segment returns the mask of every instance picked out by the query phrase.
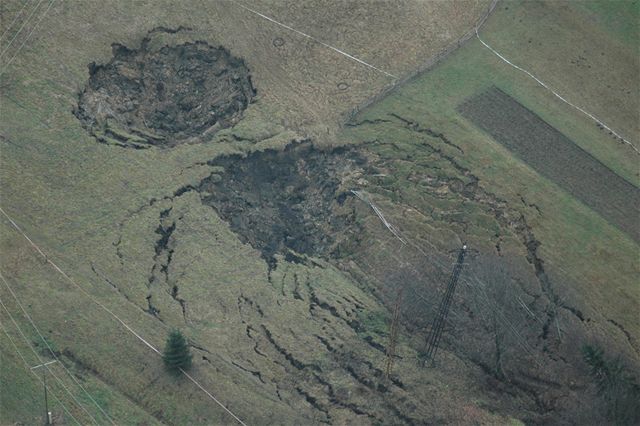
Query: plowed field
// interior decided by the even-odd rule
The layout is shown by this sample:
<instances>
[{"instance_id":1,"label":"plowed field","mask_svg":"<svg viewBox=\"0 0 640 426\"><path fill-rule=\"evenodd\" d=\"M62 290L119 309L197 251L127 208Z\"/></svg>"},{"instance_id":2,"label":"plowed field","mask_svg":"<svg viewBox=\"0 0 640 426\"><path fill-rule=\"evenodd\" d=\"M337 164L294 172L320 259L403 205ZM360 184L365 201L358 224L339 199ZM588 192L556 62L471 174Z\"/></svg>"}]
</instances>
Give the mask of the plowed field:
<instances>
[{"instance_id":1,"label":"plowed field","mask_svg":"<svg viewBox=\"0 0 640 426\"><path fill-rule=\"evenodd\" d=\"M458 109L460 113L508 149L537 172L551 180L595 211L608 221L626 233L636 241L640 241L640 225L637 212L640 207L640 189L618 175L520 103L499 89L494 87L462 103Z\"/></svg>"}]
</instances>

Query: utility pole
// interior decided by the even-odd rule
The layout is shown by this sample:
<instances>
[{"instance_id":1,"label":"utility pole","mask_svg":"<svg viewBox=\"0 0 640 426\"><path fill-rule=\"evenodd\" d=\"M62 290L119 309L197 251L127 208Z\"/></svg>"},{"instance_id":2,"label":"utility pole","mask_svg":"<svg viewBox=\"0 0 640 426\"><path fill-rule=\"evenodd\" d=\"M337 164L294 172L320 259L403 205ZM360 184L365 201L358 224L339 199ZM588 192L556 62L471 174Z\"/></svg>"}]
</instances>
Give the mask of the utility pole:
<instances>
[{"instance_id":1,"label":"utility pole","mask_svg":"<svg viewBox=\"0 0 640 426\"><path fill-rule=\"evenodd\" d=\"M48 368L48 365L55 363L58 360L53 360L30 368L34 370L38 368L43 367L43 382L44 390L45 412L45 425L52 425L52 415L48 408L48 400L46 380L46 372Z\"/></svg>"},{"instance_id":2,"label":"utility pole","mask_svg":"<svg viewBox=\"0 0 640 426\"><path fill-rule=\"evenodd\" d=\"M386 350L386 358L385 379L388 380L391 374L394 362L395 354L395 350L399 328L399 323L400 309L402 302L402 297L403 289L401 286L398 291L394 307L393 315L390 327L388 344Z\"/></svg>"},{"instance_id":3,"label":"utility pole","mask_svg":"<svg viewBox=\"0 0 640 426\"><path fill-rule=\"evenodd\" d=\"M423 366L427 359L431 361L431 366L433 366L435 361L435 357L442 334L444 326L453 298L458 279L462 269L467 247L465 243L459 252L458 257L448 284L446 292L441 302L432 327L426 341L426 348L425 357L423 360Z\"/></svg>"}]
</instances>

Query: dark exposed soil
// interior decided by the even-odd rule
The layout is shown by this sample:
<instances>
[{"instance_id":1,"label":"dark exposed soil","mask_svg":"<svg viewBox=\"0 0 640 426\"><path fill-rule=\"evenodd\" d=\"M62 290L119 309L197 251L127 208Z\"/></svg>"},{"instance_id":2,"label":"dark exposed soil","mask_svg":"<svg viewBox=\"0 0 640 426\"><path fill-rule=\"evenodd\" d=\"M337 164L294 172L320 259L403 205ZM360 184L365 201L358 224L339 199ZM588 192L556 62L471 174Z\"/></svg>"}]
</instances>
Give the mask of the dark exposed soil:
<instances>
[{"instance_id":1,"label":"dark exposed soil","mask_svg":"<svg viewBox=\"0 0 640 426\"><path fill-rule=\"evenodd\" d=\"M362 220L362 214L374 214L365 201L350 198L352 187L397 197L399 206L405 198L423 212L438 198L475 207L494 219L500 234L513 234L527 249L526 260L499 253L496 258L484 255L468 260L441 345L485 373L478 385L497 400L488 407L496 412L515 413L530 423L543 422L551 415L567 418L583 409L582 395L574 390L589 384L578 369L570 366L575 359L575 348L563 344L563 336L572 335L581 340L583 314L557 296L537 251L539 244L522 213L480 187L478 178L440 148L445 146L452 152L463 152L444 135L394 114L389 122L415 131L420 150L413 144L384 153L382 145L373 144L322 150L308 142L292 143L283 150L272 149L222 157L208 162L214 172L197 185L187 185L175 191L174 196L197 190L203 203L214 208L241 240L260 250L270 269L269 281L282 279L283 296L288 265L277 268L276 254L283 255L288 262L314 262L304 255L323 257L357 275L346 265L354 263L366 273L365 283L382 302L391 305L386 295L396 295L402 287L401 325L403 334L416 336L410 344L419 354L451 268L446 259L427 249L414 251L398 242L382 224L379 236ZM331 367L305 359L279 335L278 328L262 322L268 308L243 293L238 298L238 308L242 315L254 315L255 324L247 323L246 334L254 343L255 355L272 359L296 384L275 380L276 394L281 399L278 389L296 394L329 422L342 410L378 423L421 424L425 421L415 408L425 402L419 391L406 399L402 377L385 382L382 371L356 351L332 340L330 332L319 331L316 336L330 359ZM291 298L309 305L309 316L320 323L345 325L381 358L386 351L386 331L376 325L376 318L359 314L357 304L349 310L334 300L329 300L316 290L310 277L293 274ZM180 303L185 321L188 317L186 301L180 297L180 287L167 275L175 246L172 236L177 224L169 209L161 211L149 288L163 282L175 301ZM347 395L329 378L338 368L357 387L359 394ZM238 368L261 382L270 381L249 364L237 364ZM407 233L401 214L385 211L397 227ZM149 292L147 313L159 316ZM468 225L462 222L460 232L465 235ZM404 235L419 243L419 235ZM469 277L481 277L483 287Z\"/></svg>"},{"instance_id":2,"label":"dark exposed soil","mask_svg":"<svg viewBox=\"0 0 640 426\"><path fill-rule=\"evenodd\" d=\"M367 232L358 225L353 207L364 204L359 200L348 200L351 188L358 188L366 181L375 181L379 167L396 176L401 162L383 159L364 147L321 150L307 142L290 145L282 151L270 150L218 158L208 163L225 170L203 180L197 188L204 203L213 207L239 237L261 251L270 268L276 268L275 254L283 254L288 261L300 261L303 255L322 256L340 264L342 256L359 261L369 261L378 266L367 271L371 280L380 281L380 294L396 293L396 286L402 287L406 293L402 308L402 328L417 337L425 333L433 317L433 306L442 298L440 288L450 272L445 261L439 263L390 243L389 251L364 246ZM565 398L566 388L559 384L546 385L558 369L568 369L563 361L551 362L546 367L535 360L546 352L558 353L556 336L547 336L541 331L554 316L557 309L551 289L539 289L537 270L521 260L507 273L500 275L487 266L486 283L501 282L481 290L464 285L456 297L455 308L445 332L443 345L481 368L490 381L514 396L494 405L495 410L527 409L531 411L530 420L538 421L554 409L545 402ZM337 395L327 378L323 367L301 360L263 324L264 346L273 348L273 356L279 357L290 375L300 376L295 391L313 407L326 416L328 422L335 407L348 407L353 413L384 423L389 415L397 423L418 424L411 408L389 405L381 411L373 408L398 394L398 389L381 380L382 374L371 369L362 370L365 360L350 358L347 351L323 337L319 339L340 368L367 394L367 401L378 401L372 405ZM476 178L448 157L430 162L455 164L455 168L470 184L454 177L440 177L422 190L435 194L443 194L436 189L446 184L450 189L447 196L453 199L460 198L488 210L504 228L510 228L528 244L534 239L527 232L526 221L521 226L506 203L479 189ZM386 339L358 317L347 317L333 304L317 295L310 284L296 286L299 300L309 300L310 317L327 318L345 324L375 351L386 352ZM450 141L437 132L427 132L428 136L449 145ZM262 319L262 309L244 297L242 303L253 307ZM507 259L502 257L495 263L506 269ZM526 299L530 315L517 303ZM579 380L572 369L564 378ZM537 257L533 246L530 262L536 263ZM417 352L421 351L421 338L415 340ZM526 366L521 366L520 359L532 359ZM515 382L525 376L534 378L524 382ZM567 318L562 327L568 331L570 324ZM325 392L317 392L318 384L325 388ZM300 295L298 287L303 287L304 297Z\"/></svg>"},{"instance_id":3,"label":"dark exposed soil","mask_svg":"<svg viewBox=\"0 0 640 426\"><path fill-rule=\"evenodd\" d=\"M263 257L271 267L275 266L274 254L280 253L295 261L298 254L317 256L330 255L339 257L355 239L353 213L341 205L344 199L350 195L348 183L357 179L366 163L366 159L351 149L341 148L325 151L316 148L309 142L289 145L284 151L267 150L262 152L253 152L244 158L239 155L218 158L209 164L225 168L222 176L214 175L202 181L199 190L203 195L203 202L215 208L218 213L244 241L261 250Z\"/></svg>"},{"instance_id":4,"label":"dark exposed soil","mask_svg":"<svg viewBox=\"0 0 640 426\"><path fill-rule=\"evenodd\" d=\"M138 148L146 148L152 145L161 146L171 146L233 125L238 121L256 93L252 85L249 70L243 61L231 55L228 50L199 41L152 50L146 37L138 50L117 44L112 45L113 57L110 62L100 65L93 63L89 64L89 79L85 88L79 95L78 105L75 114L87 130L101 142L117 145Z\"/></svg>"}]
</instances>

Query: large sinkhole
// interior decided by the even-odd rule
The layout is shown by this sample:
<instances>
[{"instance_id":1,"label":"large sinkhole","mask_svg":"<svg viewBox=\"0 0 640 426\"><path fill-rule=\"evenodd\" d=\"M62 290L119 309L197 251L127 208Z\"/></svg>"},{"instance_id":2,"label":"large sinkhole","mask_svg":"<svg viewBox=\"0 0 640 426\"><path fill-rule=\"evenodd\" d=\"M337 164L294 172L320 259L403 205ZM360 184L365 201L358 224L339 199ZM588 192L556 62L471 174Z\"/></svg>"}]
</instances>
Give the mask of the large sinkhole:
<instances>
[{"instance_id":1,"label":"large sinkhole","mask_svg":"<svg viewBox=\"0 0 640 426\"><path fill-rule=\"evenodd\" d=\"M252 153L246 156L235 155L218 158L209 164L221 167L222 172L211 176L202 181L199 188L203 203L212 206L240 238L260 251L271 268L276 266L275 254L282 254L289 260L298 260L299 255L330 257L344 257L357 242L358 237L355 212L343 202L350 194L349 187L361 179L366 162L362 155L347 148L324 150L316 148L309 142L290 145L282 151L270 150Z\"/></svg>"},{"instance_id":2,"label":"large sinkhole","mask_svg":"<svg viewBox=\"0 0 640 426\"><path fill-rule=\"evenodd\" d=\"M145 39L139 49L131 49L119 44L112 45L113 57L108 63L100 65L93 63L89 64L89 80L80 95L75 113L82 124L100 142L127 147L144 148L151 146L170 146L189 141L211 134L220 129L229 127L236 123L255 95L249 71L244 61L233 56L224 48L211 46L204 41L190 42L175 46L165 46L154 50L149 47L149 40Z\"/></svg>"}]
</instances>

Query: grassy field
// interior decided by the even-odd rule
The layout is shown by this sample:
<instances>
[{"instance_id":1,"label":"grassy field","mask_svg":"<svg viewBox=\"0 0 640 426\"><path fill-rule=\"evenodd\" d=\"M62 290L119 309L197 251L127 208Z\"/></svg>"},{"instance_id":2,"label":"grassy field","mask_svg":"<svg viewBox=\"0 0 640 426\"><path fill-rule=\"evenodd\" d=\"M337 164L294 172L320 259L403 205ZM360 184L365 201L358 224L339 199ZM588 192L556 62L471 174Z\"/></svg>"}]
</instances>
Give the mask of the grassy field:
<instances>
[{"instance_id":1,"label":"grassy field","mask_svg":"<svg viewBox=\"0 0 640 426\"><path fill-rule=\"evenodd\" d=\"M640 241L640 224L635 216L627 214L640 204L640 192L637 187L625 180L580 148L576 144L497 88L492 88L465 102L458 108L459 112L542 176L547 178L595 211L612 224L616 226L637 242Z\"/></svg>"},{"instance_id":2,"label":"grassy field","mask_svg":"<svg viewBox=\"0 0 640 426\"><path fill-rule=\"evenodd\" d=\"M524 391L504 405L497 394L486 393L486 373L449 338L439 369L416 369L418 335L401 333L393 385L380 379L385 355L365 338L385 346L387 309L371 281L382 278L396 263L415 255L397 246L368 206L353 199L347 203L363 226L366 250L339 266L317 258L305 265L278 260L279 267L270 273L258 250L242 242L193 189L214 171L207 162L222 154L258 151L309 137L319 144L364 144L376 165L395 174L370 180L372 197L393 222L421 243L432 240L442 252L458 247L464 237L485 252L498 244L525 265L526 247L491 210L499 197L515 211L523 213L541 245L539 250L557 293L591 320L586 330L637 363L640 329L635 312L639 302L637 244L549 181L536 174L455 111L464 100L495 84L636 186L640 181L635 154L472 40L444 62L357 116L351 126L339 127L341 116L389 85L394 80L244 10L232 2L93 2L82 4L59 1L0 78L2 209L83 289L160 349L171 327L184 330L194 351L194 377L248 424L276 424L430 422L501 424L530 417L531 395ZM111 42L135 47L154 26L191 27L193 31L157 35L155 45L203 39L214 46L220 44L247 62L258 95L238 124L199 144L184 144L171 149L132 150L96 143L73 115L78 93L88 79L87 64L111 59ZM233 420L192 383L166 376L159 357L40 257L4 217L0 222L1 272L66 365L117 424L231 424ZM637 144L638 61L632 50L637 37L634 25L612 26L609 22L632 22L638 7L619 13L615 2L602 4L503 2L480 33L491 45L586 107ZM251 6L402 78L471 27L490 2L405 2L398 6L366 7L367 2L258 2ZM41 413L41 388L2 332L0 423L33 422ZM43 359L51 359L5 285L0 283L0 297ZM38 362L4 309L0 319L30 366ZM165 287L152 285L150 277L165 266L168 284L179 284L179 296L186 301L186 314ZM107 421L62 371L54 370L100 425ZM82 424L92 420L57 383L51 389ZM1 5L3 31L22 5L16 1ZM469 199L450 188L471 183L474 175L482 189ZM175 226L165 250L157 251L160 228ZM559 315L566 330L573 330L576 319L564 312ZM55 402L53 413L72 423ZM421 179L441 186L421 190ZM554 344L567 349L573 342L568 338ZM415 131L428 128L447 139Z\"/></svg>"},{"instance_id":3,"label":"grassy field","mask_svg":"<svg viewBox=\"0 0 640 426\"><path fill-rule=\"evenodd\" d=\"M354 123L364 123L347 128L345 135L347 140L369 141L378 140L417 146L415 132L400 132L407 124L391 114L443 134L457 145L465 154L442 143L442 148L473 172L480 179L481 185L524 211L540 243L546 266L557 275L559 283L571 283L566 290L604 317L625 325L635 348L630 351L637 358L640 329L635 312L639 302L637 245L628 237L549 181L538 175L456 112L456 108L469 98L495 85L541 117L603 163L634 184L638 185L638 155L629 148L601 132L593 122L557 99L527 76L506 64L475 40L457 51L444 63L417 79L354 119ZM560 3L509 3L499 5L480 35L507 57L571 96L586 102L597 98L614 104L619 95L598 92L611 80L618 79L633 92L638 89L638 64L635 59L621 55L614 68L601 64L598 84L585 84L583 78L596 70L571 69L570 60L576 34L581 34L580 44L609 43L604 50L610 52L629 48L603 26L583 30L590 16L581 8L564 12L565 20L558 24L558 14L542 13L547 6L554 12ZM638 124L632 116L637 107L637 97L629 96L610 109L603 103L595 103L596 112L604 122L620 123L623 129ZM548 31L536 31L542 46L555 46L553 57L547 56L548 49L529 49L528 39L520 32L543 25ZM552 58L566 58L554 65L557 69L545 67ZM581 90L570 90L571 84L581 80ZM540 214L529 206L537 205ZM611 331L623 339L622 333Z\"/></svg>"},{"instance_id":4,"label":"grassy field","mask_svg":"<svg viewBox=\"0 0 640 426\"><path fill-rule=\"evenodd\" d=\"M358 353L366 353L368 347L341 319L309 320L309 301L301 302L267 283L267 268L258 251L244 245L195 193L172 196L180 188L197 183L211 173L206 163L221 153L281 145L310 134L327 136L336 131L339 114L391 84L391 79L250 13L232 3L90 3L56 2L24 48L17 52L23 33L7 53L20 53L2 75L2 205L32 239L81 286L160 349L169 328L181 327L196 346L194 377L248 423L307 423L327 416L308 402L323 397L334 418L364 422L347 407L333 407L322 383L296 385L297 369L288 359L315 365L329 362L330 353L314 335L344 339ZM108 62L113 42L136 48L148 31L157 26L176 28L181 25L193 28L192 32L157 36L155 45L203 39L213 45L222 44L247 62L259 95L240 124L204 144L143 152L97 144L72 114L79 92L88 78L87 64ZM191 383L166 378L159 358L109 315L39 259L5 219L2 223L3 272L36 323L47 329L66 366L96 381L90 393L109 388L102 404L117 423L227 424L233 420ZM368 42L349 52L402 76L467 29L489 2L461 2L462 19L449 19L455 11L448 5L417 7L429 16L416 15L412 2L399 9L394 22L387 13L369 15L366 22L372 29L381 21L387 26L367 33ZM186 324L179 305L160 287L148 288L161 212L172 207L169 219L177 222L173 244L178 244L168 275L179 278L180 296L188 302ZM323 300L324 289L346 295L357 290L351 281L330 268L313 279L317 300ZM12 398L2 398L3 421L32 421L31 407L40 404L39 390L18 411ZM309 16L323 16L328 22L353 13L338 4L332 8L307 3ZM23 395L37 387L25 373L22 380L6 382L2 394ZM24 370L3 344L3 375ZM2 6L2 25L7 25L23 4L9 1ZM304 22L304 30L322 39L326 30L316 18ZM337 377L340 395L348 395L358 385L352 377ZM81 423L91 422L87 414L70 401L62 399ZM237 303L241 296L260 304L265 319L249 304L241 313ZM400 40L412 49L400 50L388 48L388 37ZM374 310L382 309L364 293L357 298ZM149 293L160 318L147 314ZM12 307L10 292L3 286L0 295ZM277 13L266 4L254 6L266 13ZM346 34L342 45L346 49L354 37ZM430 43L423 43L424 33L436 35ZM348 83L348 91L336 89L340 82ZM283 38L284 46L274 47L275 38ZM27 328L26 319L17 316L20 325ZM309 335L312 341L301 343L300 337ZM421 34L414 31L416 24L423 25ZM292 305L285 310L278 308L281 303ZM17 329L8 330L17 341ZM277 348L295 352L282 355ZM86 408L97 417L95 406Z\"/></svg>"}]
</instances>

